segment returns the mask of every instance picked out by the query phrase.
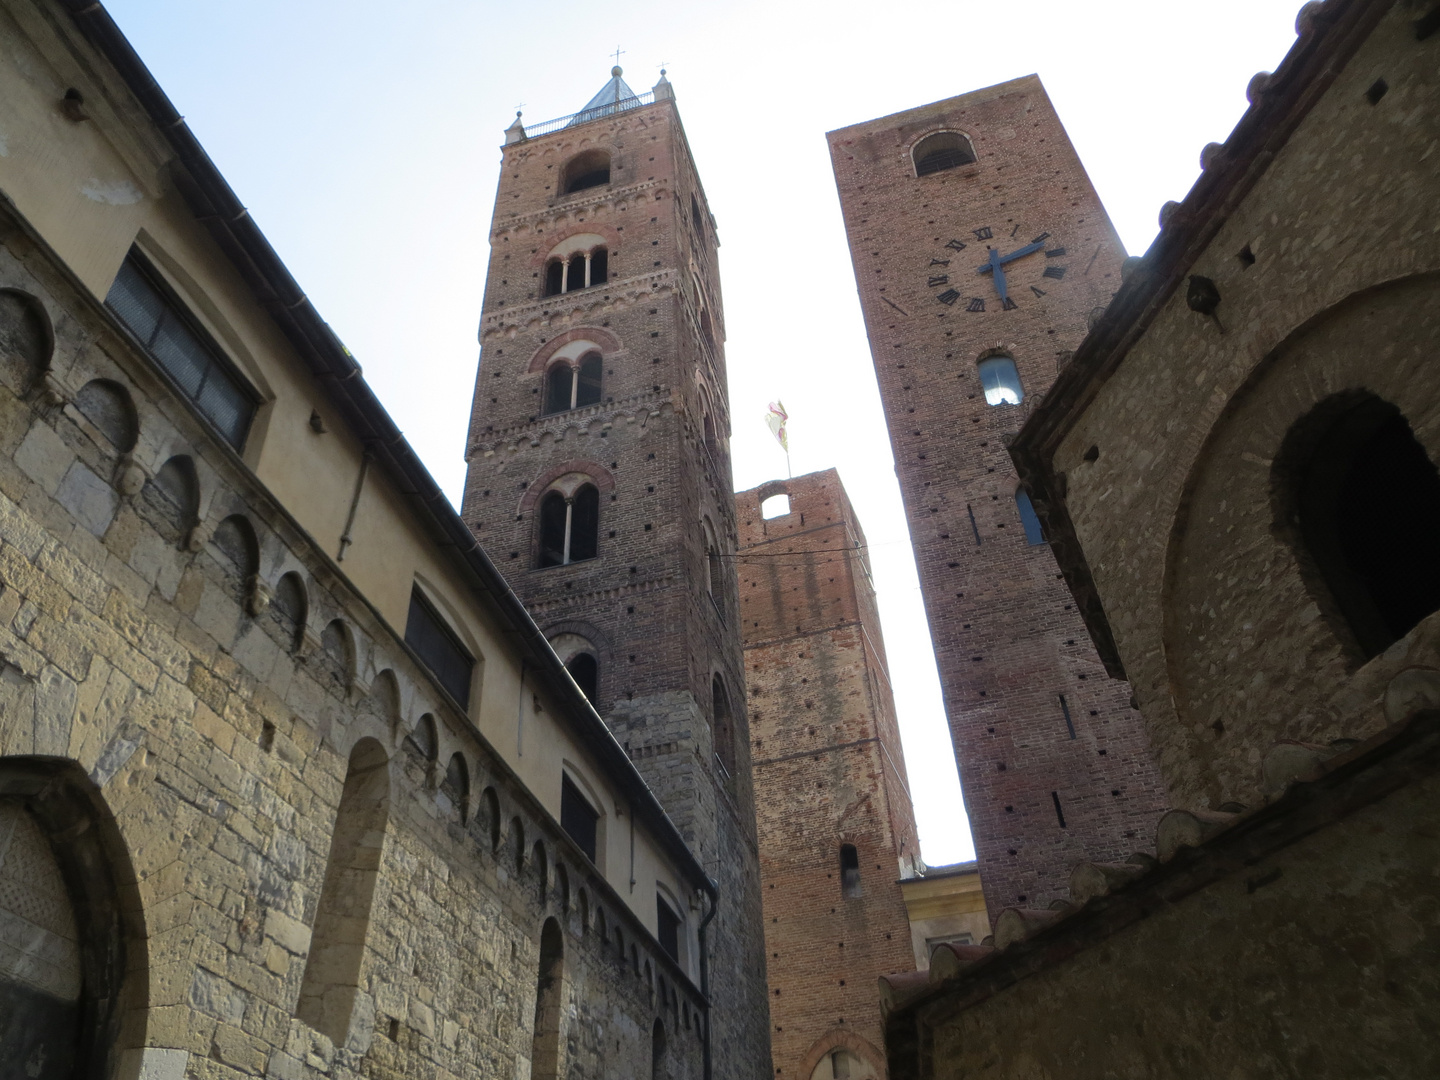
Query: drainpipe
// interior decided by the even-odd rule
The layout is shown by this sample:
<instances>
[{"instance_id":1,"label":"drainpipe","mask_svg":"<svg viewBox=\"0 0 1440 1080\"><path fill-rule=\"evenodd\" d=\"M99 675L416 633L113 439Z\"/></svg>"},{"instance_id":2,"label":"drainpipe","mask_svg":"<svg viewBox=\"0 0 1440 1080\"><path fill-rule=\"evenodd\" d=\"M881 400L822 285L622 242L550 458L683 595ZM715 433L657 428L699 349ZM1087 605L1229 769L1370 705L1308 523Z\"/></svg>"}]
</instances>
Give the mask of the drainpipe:
<instances>
[{"instance_id":1,"label":"drainpipe","mask_svg":"<svg viewBox=\"0 0 1440 1080\"><path fill-rule=\"evenodd\" d=\"M703 1058L703 1080L712 1080L711 1008L708 981L708 951L706 947L706 929L717 913L719 894L719 884L711 878L709 885L710 909L703 919L698 929L701 991L705 1004L705 1023L702 1046Z\"/></svg>"}]
</instances>

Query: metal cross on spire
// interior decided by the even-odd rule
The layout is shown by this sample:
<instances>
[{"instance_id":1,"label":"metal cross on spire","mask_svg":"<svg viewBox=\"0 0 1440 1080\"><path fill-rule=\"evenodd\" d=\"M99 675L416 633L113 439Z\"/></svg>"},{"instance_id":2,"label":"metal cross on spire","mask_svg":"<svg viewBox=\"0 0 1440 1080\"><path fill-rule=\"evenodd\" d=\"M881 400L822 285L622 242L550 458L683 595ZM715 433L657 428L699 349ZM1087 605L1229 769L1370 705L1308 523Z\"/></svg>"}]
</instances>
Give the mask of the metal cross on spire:
<instances>
[{"instance_id":1,"label":"metal cross on spire","mask_svg":"<svg viewBox=\"0 0 1440 1080\"><path fill-rule=\"evenodd\" d=\"M619 59L622 54L625 50L620 49L617 44L617 48L614 54L615 60L615 66L619 67Z\"/></svg>"}]
</instances>

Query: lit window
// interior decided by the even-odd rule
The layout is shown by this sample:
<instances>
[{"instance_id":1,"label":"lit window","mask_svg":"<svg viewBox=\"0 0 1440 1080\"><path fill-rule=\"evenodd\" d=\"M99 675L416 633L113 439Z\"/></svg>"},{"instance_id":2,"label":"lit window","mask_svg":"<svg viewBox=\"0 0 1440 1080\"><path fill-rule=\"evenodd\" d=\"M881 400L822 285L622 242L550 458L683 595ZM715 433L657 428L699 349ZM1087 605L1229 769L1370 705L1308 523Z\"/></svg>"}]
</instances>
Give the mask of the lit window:
<instances>
[{"instance_id":1,"label":"lit window","mask_svg":"<svg viewBox=\"0 0 1440 1080\"><path fill-rule=\"evenodd\" d=\"M584 484L571 497L558 490L549 491L541 501L539 514L540 536L539 567L544 568L595 558L598 550L598 527L599 493L594 485Z\"/></svg>"},{"instance_id":2,"label":"lit window","mask_svg":"<svg viewBox=\"0 0 1440 1080\"><path fill-rule=\"evenodd\" d=\"M122 265L106 299L106 304L136 337L149 356L234 448L242 448L256 409L255 397L223 358L221 352L198 327L136 252L132 250Z\"/></svg>"},{"instance_id":3,"label":"lit window","mask_svg":"<svg viewBox=\"0 0 1440 1080\"><path fill-rule=\"evenodd\" d=\"M1028 544L1033 546L1044 544L1046 540L1041 522L1037 515L1032 502L1027 492L1022 489L1017 489L1015 496L1017 507Z\"/></svg>"},{"instance_id":4,"label":"lit window","mask_svg":"<svg viewBox=\"0 0 1440 1080\"><path fill-rule=\"evenodd\" d=\"M1020 403L1024 396L1015 362L1011 357L1003 355L989 357L981 361L978 366L979 375L987 404L993 406L1005 404L1015 405Z\"/></svg>"},{"instance_id":5,"label":"lit window","mask_svg":"<svg viewBox=\"0 0 1440 1080\"><path fill-rule=\"evenodd\" d=\"M766 498L761 505L762 518L767 520L788 515L790 511L789 494L780 493Z\"/></svg>"}]
</instances>

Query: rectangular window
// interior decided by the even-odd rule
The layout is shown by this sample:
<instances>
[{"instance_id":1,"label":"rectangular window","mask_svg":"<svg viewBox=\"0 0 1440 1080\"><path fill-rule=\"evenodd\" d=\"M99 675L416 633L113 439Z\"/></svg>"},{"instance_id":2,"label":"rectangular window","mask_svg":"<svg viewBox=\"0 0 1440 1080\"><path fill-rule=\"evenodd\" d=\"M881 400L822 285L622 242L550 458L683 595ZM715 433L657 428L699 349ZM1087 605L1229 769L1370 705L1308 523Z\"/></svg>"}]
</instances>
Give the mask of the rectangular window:
<instances>
[{"instance_id":1,"label":"rectangular window","mask_svg":"<svg viewBox=\"0 0 1440 1080\"><path fill-rule=\"evenodd\" d=\"M461 645L454 634L417 588L413 589L405 633L405 641L419 656L439 682L455 699L463 709L468 709L474 660Z\"/></svg>"},{"instance_id":2,"label":"rectangular window","mask_svg":"<svg viewBox=\"0 0 1440 1080\"><path fill-rule=\"evenodd\" d=\"M562 777L561 810L561 827L585 853L592 863L597 863L597 826L599 815L569 776Z\"/></svg>"},{"instance_id":3,"label":"rectangular window","mask_svg":"<svg viewBox=\"0 0 1440 1080\"><path fill-rule=\"evenodd\" d=\"M233 368L135 249L131 249L106 298L106 304L139 341L153 361L168 375L174 384L219 431L223 438L237 450L242 448L256 410L254 395Z\"/></svg>"},{"instance_id":4,"label":"rectangular window","mask_svg":"<svg viewBox=\"0 0 1440 1080\"><path fill-rule=\"evenodd\" d=\"M679 935L680 917L663 898L657 893L657 938L662 949L672 960L679 961Z\"/></svg>"}]
</instances>

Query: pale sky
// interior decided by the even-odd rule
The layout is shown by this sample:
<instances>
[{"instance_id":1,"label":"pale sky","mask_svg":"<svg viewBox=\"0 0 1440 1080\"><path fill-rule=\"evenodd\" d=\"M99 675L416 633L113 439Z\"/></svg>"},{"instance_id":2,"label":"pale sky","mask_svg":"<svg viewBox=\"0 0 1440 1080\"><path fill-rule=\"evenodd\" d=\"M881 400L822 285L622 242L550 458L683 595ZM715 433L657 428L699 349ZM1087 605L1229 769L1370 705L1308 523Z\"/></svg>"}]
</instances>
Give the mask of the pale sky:
<instances>
[{"instance_id":1,"label":"pale sky","mask_svg":"<svg viewBox=\"0 0 1440 1080\"><path fill-rule=\"evenodd\" d=\"M1026 74L1039 73L1129 252L1142 254L1154 237L1159 207L1190 189L1204 144L1223 140L1245 109L1244 88L1254 72L1274 69L1292 43L1299 0L1092 0L809 2L786 0L656 4L337 0L107 0L107 7L320 311L363 365L370 383L442 486L458 504L500 144L519 104L531 123L575 112L605 83L618 46L626 80L638 94L652 87L664 61L719 231L737 489L785 476L785 460L761 421L768 401L781 397L789 412L794 473L837 466L868 535L924 857L933 866L973 857L900 500L823 133Z\"/></svg>"}]
</instances>

